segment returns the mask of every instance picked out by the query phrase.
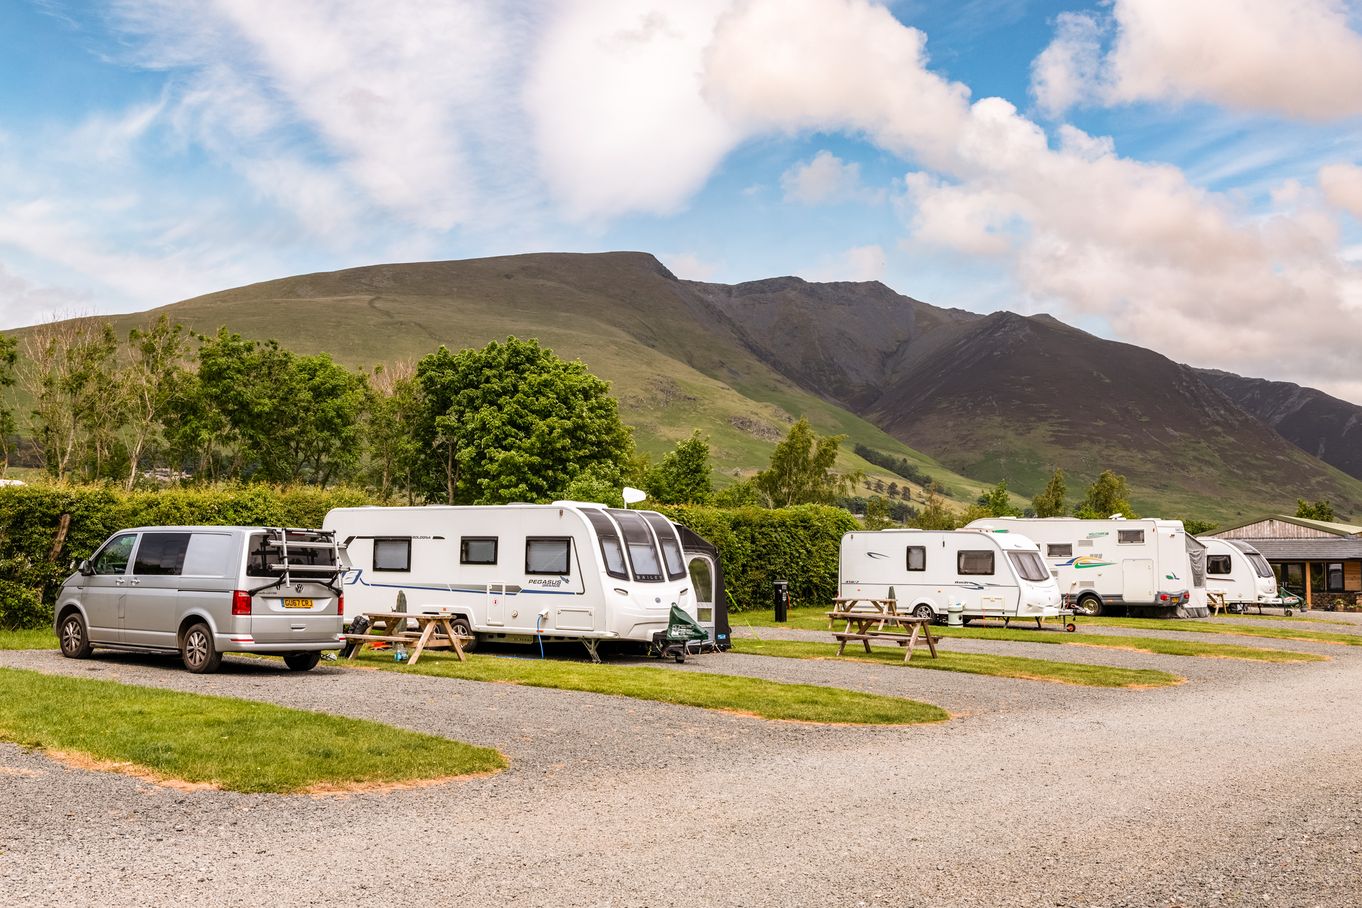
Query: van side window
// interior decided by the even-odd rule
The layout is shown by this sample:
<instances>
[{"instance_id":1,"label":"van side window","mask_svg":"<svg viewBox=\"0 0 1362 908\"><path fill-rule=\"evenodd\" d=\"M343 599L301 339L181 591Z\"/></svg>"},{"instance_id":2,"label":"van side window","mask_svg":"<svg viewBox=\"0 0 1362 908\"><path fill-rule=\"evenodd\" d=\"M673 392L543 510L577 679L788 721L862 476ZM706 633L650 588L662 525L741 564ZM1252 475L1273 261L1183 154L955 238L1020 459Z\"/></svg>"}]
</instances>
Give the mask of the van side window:
<instances>
[{"instance_id":1,"label":"van side window","mask_svg":"<svg viewBox=\"0 0 1362 908\"><path fill-rule=\"evenodd\" d=\"M994 562L994 552L990 550L963 550L958 553L958 575L991 575L995 573Z\"/></svg>"},{"instance_id":2,"label":"van side window","mask_svg":"<svg viewBox=\"0 0 1362 908\"><path fill-rule=\"evenodd\" d=\"M460 564L471 564L494 565L498 563L498 537L461 537L460 548Z\"/></svg>"},{"instance_id":3,"label":"van side window","mask_svg":"<svg viewBox=\"0 0 1362 908\"><path fill-rule=\"evenodd\" d=\"M137 575L181 575L190 538L189 533L143 533L132 572Z\"/></svg>"},{"instance_id":4,"label":"van side window","mask_svg":"<svg viewBox=\"0 0 1362 908\"><path fill-rule=\"evenodd\" d=\"M1118 544L1143 544L1145 540L1144 530L1118 530Z\"/></svg>"},{"instance_id":5,"label":"van side window","mask_svg":"<svg viewBox=\"0 0 1362 908\"><path fill-rule=\"evenodd\" d=\"M1209 555L1206 560L1206 571L1208 574L1226 576L1232 574L1232 565L1231 556L1227 555Z\"/></svg>"},{"instance_id":6,"label":"van side window","mask_svg":"<svg viewBox=\"0 0 1362 908\"><path fill-rule=\"evenodd\" d=\"M530 574L570 575L570 563L571 539L567 537L530 537L526 539L525 562L525 572Z\"/></svg>"},{"instance_id":7,"label":"van side window","mask_svg":"<svg viewBox=\"0 0 1362 908\"><path fill-rule=\"evenodd\" d=\"M921 546L908 546L906 552L906 570L914 572L925 571L925 547Z\"/></svg>"},{"instance_id":8,"label":"van side window","mask_svg":"<svg viewBox=\"0 0 1362 908\"><path fill-rule=\"evenodd\" d=\"M375 538L373 544L373 571L409 572L411 567L411 538Z\"/></svg>"},{"instance_id":9,"label":"van side window","mask_svg":"<svg viewBox=\"0 0 1362 908\"><path fill-rule=\"evenodd\" d=\"M181 570L182 576L201 577L226 577L236 566L232 553L234 536L224 533L205 533L195 532L190 537Z\"/></svg>"},{"instance_id":10,"label":"van side window","mask_svg":"<svg viewBox=\"0 0 1362 908\"><path fill-rule=\"evenodd\" d=\"M95 573L105 575L122 574L126 572L137 536L134 532L117 536L108 542L92 562Z\"/></svg>"},{"instance_id":11,"label":"van side window","mask_svg":"<svg viewBox=\"0 0 1362 908\"><path fill-rule=\"evenodd\" d=\"M1047 557L1072 557L1073 553L1073 546L1070 542L1069 544L1047 544Z\"/></svg>"}]
</instances>

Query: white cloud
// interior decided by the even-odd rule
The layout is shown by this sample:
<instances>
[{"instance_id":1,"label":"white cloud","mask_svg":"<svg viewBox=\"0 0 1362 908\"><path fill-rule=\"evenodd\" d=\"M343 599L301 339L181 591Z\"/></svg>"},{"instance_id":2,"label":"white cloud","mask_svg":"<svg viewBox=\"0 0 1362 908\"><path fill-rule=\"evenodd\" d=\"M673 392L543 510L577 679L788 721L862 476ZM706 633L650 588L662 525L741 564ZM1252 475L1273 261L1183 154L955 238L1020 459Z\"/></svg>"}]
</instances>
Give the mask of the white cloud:
<instances>
[{"instance_id":1,"label":"white cloud","mask_svg":"<svg viewBox=\"0 0 1362 908\"><path fill-rule=\"evenodd\" d=\"M877 281L882 279L886 270L887 258L884 250L878 243L850 248L824 261L805 274L807 280L819 282Z\"/></svg>"},{"instance_id":2,"label":"white cloud","mask_svg":"<svg viewBox=\"0 0 1362 908\"><path fill-rule=\"evenodd\" d=\"M719 270L719 265L705 260L690 252L679 253L660 253L658 257L676 276L684 280L691 280L704 282L712 280Z\"/></svg>"},{"instance_id":3,"label":"white cloud","mask_svg":"<svg viewBox=\"0 0 1362 908\"><path fill-rule=\"evenodd\" d=\"M1358 219L1362 219L1362 167L1346 164L1333 164L1321 168L1319 172L1319 184L1324 195L1330 204L1351 214Z\"/></svg>"},{"instance_id":4,"label":"white cloud","mask_svg":"<svg viewBox=\"0 0 1362 908\"><path fill-rule=\"evenodd\" d=\"M785 200L808 205L855 200L873 202L882 200L883 193L870 190L862 185L859 164L855 162L846 162L826 150L821 150L809 161L793 165L781 175L781 184Z\"/></svg>"},{"instance_id":5,"label":"white cloud","mask_svg":"<svg viewBox=\"0 0 1362 908\"><path fill-rule=\"evenodd\" d=\"M1060 14L1055 40L1033 63L1033 92L1041 109L1052 116L1090 99L1109 104L1143 101L1204 101L1235 110L1269 113L1315 121L1335 120L1362 115L1362 36L1353 26L1348 2L1341 0L1114 0L1109 20L1090 14ZM1101 37L1109 29L1115 36L1105 56L1101 54Z\"/></svg>"}]
</instances>

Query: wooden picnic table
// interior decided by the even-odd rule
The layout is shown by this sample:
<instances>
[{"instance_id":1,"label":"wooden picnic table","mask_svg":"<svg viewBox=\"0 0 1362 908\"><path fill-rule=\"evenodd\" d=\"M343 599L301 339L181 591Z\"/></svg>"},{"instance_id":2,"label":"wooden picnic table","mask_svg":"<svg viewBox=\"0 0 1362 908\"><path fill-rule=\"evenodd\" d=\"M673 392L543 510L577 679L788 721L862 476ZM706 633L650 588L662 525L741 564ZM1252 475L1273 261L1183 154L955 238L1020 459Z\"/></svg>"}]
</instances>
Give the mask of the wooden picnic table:
<instances>
[{"instance_id":1,"label":"wooden picnic table","mask_svg":"<svg viewBox=\"0 0 1362 908\"><path fill-rule=\"evenodd\" d=\"M933 658L937 657L935 644L939 638L932 634L930 628L931 618L921 618L897 612L896 600L855 597L839 597L833 600L835 608L827 613L830 623L845 620L845 630L832 634L839 642L837 655L843 655L848 640L858 640L862 642L867 653L871 652L870 641L874 639L890 640L905 648L905 664L909 661L919 638L924 639Z\"/></svg>"},{"instance_id":2,"label":"wooden picnic table","mask_svg":"<svg viewBox=\"0 0 1362 908\"><path fill-rule=\"evenodd\" d=\"M415 665L425 649L452 649L460 661L467 661L462 641L474 639L456 632L451 623L456 616L448 613L429 614L400 612L362 612L371 624L364 634L344 633L343 638L356 644L349 652L348 659L353 660L364 645L382 642L405 644L413 647L406 664ZM416 622L417 630L408 630L408 621Z\"/></svg>"}]
</instances>

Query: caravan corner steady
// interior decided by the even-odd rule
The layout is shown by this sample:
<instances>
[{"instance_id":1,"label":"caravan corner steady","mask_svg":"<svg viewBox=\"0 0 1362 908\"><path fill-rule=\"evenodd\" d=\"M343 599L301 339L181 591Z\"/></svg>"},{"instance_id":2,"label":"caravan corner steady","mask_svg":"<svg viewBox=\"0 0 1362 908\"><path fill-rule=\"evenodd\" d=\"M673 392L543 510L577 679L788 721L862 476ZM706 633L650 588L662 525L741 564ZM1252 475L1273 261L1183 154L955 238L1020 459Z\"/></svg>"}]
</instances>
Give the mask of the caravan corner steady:
<instances>
[{"instance_id":1,"label":"caravan corner steady","mask_svg":"<svg viewBox=\"0 0 1362 908\"><path fill-rule=\"evenodd\" d=\"M616 509L593 503L561 501L548 505L381 507L338 508L327 514L323 525L344 542L352 568L343 578L351 613L393 609L400 597L410 612L456 614L455 628L482 639L529 643L537 636L581 641L595 659L600 641L652 642L655 632L666 630L673 605L696 619L696 597L677 530L664 516L653 511Z\"/></svg>"},{"instance_id":2,"label":"caravan corner steady","mask_svg":"<svg viewBox=\"0 0 1362 908\"><path fill-rule=\"evenodd\" d=\"M1039 545L1066 601L1080 613L1090 615L1127 613L1145 616L1204 617L1207 613L1204 567L1205 546L1186 532L1181 521L1146 518L1127 519L1037 518L1003 518L974 520L966 527L1000 533L1019 532Z\"/></svg>"}]
</instances>

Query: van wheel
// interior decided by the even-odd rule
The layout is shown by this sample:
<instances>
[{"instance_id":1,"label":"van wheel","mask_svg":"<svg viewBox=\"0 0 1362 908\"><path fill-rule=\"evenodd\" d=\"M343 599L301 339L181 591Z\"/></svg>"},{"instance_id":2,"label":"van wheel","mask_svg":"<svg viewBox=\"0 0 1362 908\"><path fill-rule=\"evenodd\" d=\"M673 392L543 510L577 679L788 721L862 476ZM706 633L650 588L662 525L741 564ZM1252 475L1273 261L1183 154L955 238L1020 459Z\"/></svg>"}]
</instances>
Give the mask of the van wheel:
<instances>
[{"instance_id":1,"label":"van wheel","mask_svg":"<svg viewBox=\"0 0 1362 908\"><path fill-rule=\"evenodd\" d=\"M477 646L477 637L473 632L469 621L466 617L461 616L451 619L450 624L455 633L472 638L461 643L462 649L466 652L470 652L475 650Z\"/></svg>"},{"instance_id":2,"label":"van wheel","mask_svg":"<svg viewBox=\"0 0 1362 908\"><path fill-rule=\"evenodd\" d=\"M287 654L282 658L289 670L297 672L311 671L320 661L320 653L315 651Z\"/></svg>"},{"instance_id":3,"label":"van wheel","mask_svg":"<svg viewBox=\"0 0 1362 908\"><path fill-rule=\"evenodd\" d=\"M930 605L924 603L917 606L913 609L913 616L920 619L932 619L934 616L934 611Z\"/></svg>"},{"instance_id":4,"label":"van wheel","mask_svg":"<svg viewBox=\"0 0 1362 908\"><path fill-rule=\"evenodd\" d=\"M221 664L222 654L216 651L211 632L206 624L198 623L193 625L186 631L182 640L181 655L186 669L192 673L200 674L217 672Z\"/></svg>"},{"instance_id":5,"label":"van wheel","mask_svg":"<svg viewBox=\"0 0 1362 908\"><path fill-rule=\"evenodd\" d=\"M1075 606L1075 611L1082 615L1091 617L1100 615L1102 611L1101 601L1097 597L1091 596L1082 596L1077 602Z\"/></svg>"},{"instance_id":6,"label":"van wheel","mask_svg":"<svg viewBox=\"0 0 1362 908\"><path fill-rule=\"evenodd\" d=\"M79 659L86 658L93 652L93 647L89 641L85 622L79 613L74 611L62 621L60 632L60 648L63 655L68 658Z\"/></svg>"}]
</instances>

